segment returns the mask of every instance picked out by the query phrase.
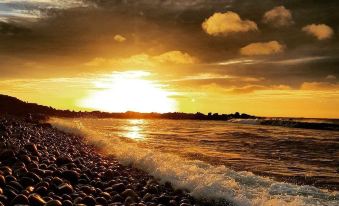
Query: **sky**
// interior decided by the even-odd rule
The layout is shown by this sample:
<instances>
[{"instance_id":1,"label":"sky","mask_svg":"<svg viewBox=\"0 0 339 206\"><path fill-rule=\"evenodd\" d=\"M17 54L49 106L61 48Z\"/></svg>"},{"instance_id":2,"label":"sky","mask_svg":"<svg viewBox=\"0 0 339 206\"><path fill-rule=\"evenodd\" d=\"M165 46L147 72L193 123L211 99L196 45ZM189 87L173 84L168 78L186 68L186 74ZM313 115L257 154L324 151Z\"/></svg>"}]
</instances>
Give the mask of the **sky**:
<instances>
[{"instance_id":1,"label":"sky","mask_svg":"<svg viewBox=\"0 0 339 206\"><path fill-rule=\"evenodd\" d=\"M339 50L339 21L338 2L331 0L262 0L258 1L248 0L143 0L136 1L127 0L1 0L0 5L0 93L17 97L23 100L55 107L60 109L81 110L101 110L115 112L122 112L127 110L163 112L175 111L184 112L209 112L228 113L239 112L262 116L274 116L339 118Z\"/></svg>"}]
</instances>

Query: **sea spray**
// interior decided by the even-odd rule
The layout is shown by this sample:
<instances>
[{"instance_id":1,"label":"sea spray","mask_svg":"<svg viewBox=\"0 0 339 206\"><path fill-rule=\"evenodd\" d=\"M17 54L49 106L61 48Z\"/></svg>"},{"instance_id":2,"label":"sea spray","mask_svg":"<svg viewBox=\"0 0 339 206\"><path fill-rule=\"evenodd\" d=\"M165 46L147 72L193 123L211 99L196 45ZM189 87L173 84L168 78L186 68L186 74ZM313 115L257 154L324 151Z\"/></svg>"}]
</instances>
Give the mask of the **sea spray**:
<instances>
[{"instance_id":1,"label":"sea spray","mask_svg":"<svg viewBox=\"0 0 339 206\"><path fill-rule=\"evenodd\" d=\"M152 149L141 147L138 141L128 140L112 136L105 130L93 130L83 124L84 121L89 121L94 124L96 120L80 119L51 119L50 123L57 128L66 132L72 132L86 137L87 141L99 147L106 155L114 155L121 163L131 165L145 171L158 178L163 182L171 182L174 187L189 190L194 197L208 200L223 200L234 205L248 206L289 205L338 205L338 193L321 190L312 186L299 186L287 183L275 181L271 179L255 175L250 172L237 172L222 165L218 166L214 166L198 160L192 160L173 154L162 152Z\"/></svg>"}]
</instances>

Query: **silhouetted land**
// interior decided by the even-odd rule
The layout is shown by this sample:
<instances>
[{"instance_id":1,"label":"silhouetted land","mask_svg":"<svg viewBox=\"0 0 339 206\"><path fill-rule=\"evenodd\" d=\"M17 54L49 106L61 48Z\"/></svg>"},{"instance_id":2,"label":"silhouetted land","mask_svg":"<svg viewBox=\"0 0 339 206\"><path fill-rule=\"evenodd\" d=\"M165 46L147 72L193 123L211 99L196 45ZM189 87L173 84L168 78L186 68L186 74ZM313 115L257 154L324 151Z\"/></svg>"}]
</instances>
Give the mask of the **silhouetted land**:
<instances>
[{"instance_id":1,"label":"silhouetted land","mask_svg":"<svg viewBox=\"0 0 339 206\"><path fill-rule=\"evenodd\" d=\"M171 113L147 113L131 112L131 111L123 113L112 113L96 111L86 112L81 111L59 110L51 107L39 105L38 104L25 102L13 97L5 95L0 95L0 113L19 116L25 116L31 114L35 116L48 116L67 117L71 118L78 117L110 118L123 118L158 119L178 119L215 120L228 120L234 118L254 118L256 117L246 114L241 114L237 112L233 114L222 114L214 113L204 114L199 112L194 114L190 113L181 113L177 112Z\"/></svg>"}]
</instances>

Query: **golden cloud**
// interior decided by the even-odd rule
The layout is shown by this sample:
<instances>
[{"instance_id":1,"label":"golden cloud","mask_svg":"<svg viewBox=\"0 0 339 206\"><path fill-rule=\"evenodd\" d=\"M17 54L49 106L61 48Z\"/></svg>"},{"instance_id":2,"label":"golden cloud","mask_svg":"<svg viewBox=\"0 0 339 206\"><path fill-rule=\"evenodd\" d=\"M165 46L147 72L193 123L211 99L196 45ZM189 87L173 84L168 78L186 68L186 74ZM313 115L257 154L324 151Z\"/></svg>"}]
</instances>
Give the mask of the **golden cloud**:
<instances>
[{"instance_id":1,"label":"golden cloud","mask_svg":"<svg viewBox=\"0 0 339 206\"><path fill-rule=\"evenodd\" d=\"M143 67L141 68L149 67L153 67L158 65L171 64L193 64L198 62L198 59L194 57L187 53L180 51L169 51L158 55L152 56L144 53L140 54L133 55L129 57L125 58L112 58L110 59L98 57L84 64L85 66L96 67L110 67L114 66L127 67Z\"/></svg>"},{"instance_id":2,"label":"golden cloud","mask_svg":"<svg viewBox=\"0 0 339 206\"><path fill-rule=\"evenodd\" d=\"M302 28L302 31L306 32L306 33L315 37L319 40L323 40L331 38L333 36L334 32L332 28L325 24L310 24L312 25L308 25Z\"/></svg>"},{"instance_id":3,"label":"golden cloud","mask_svg":"<svg viewBox=\"0 0 339 206\"><path fill-rule=\"evenodd\" d=\"M245 85L247 86L239 87L235 87L228 90L229 93L236 94L245 94L252 93L256 91L263 90L289 90L292 88L286 85L273 85L269 86L259 85Z\"/></svg>"},{"instance_id":4,"label":"golden cloud","mask_svg":"<svg viewBox=\"0 0 339 206\"><path fill-rule=\"evenodd\" d=\"M252 43L240 49L240 53L243 55L249 56L260 55L268 55L281 53L285 50L286 46L279 43L280 42L275 41L271 41L269 42L262 42Z\"/></svg>"},{"instance_id":5,"label":"golden cloud","mask_svg":"<svg viewBox=\"0 0 339 206\"><path fill-rule=\"evenodd\" d=\"M193 64L197 62L198 61L197 58L196 58L192 56L187 53L179 51L170 51L157 56L153 57L154 60L160 63L180 64Z\"/></svg>"},{"instance_id":6,"label":"golden cloud","mask_svg":"<svg viewBox=\"0 0 339 206\"><path fill-rule=\"evenodd\" d=\"M121 43L122 42L126 41L127 39L123 36L119 34L118 34L114 36L114 40Z\"/></svg>"},{"instance_id":7,"label":"golden cloud","mask_svg":"<svg viewBox=\"0 0 339 206\"><path fill-rule=\"evenodd\" d=\"M283 6L279 6L274 8L273 9L266 12L263 17L263 21L264 23L273 25L275 27L281 27L288 26L294 23L291 11L287 9Z\"/></svg>"},{"instance_id":8,"label":"golden cloud","mask_svg":"<svg viewBox=\"0 0 339 206\"><path fill-rule=\"evenodd\" d=\"M240 16L237 13L230 11L225 13L221 13L219 12L215 13L203 22L202 25L203 30L208 34L214 36L226 36L230 34L247 32L252 31L257 31L258 29L257 25L255 22L248 20L242 20Z\"/></svg>"},{"instance_id":9,"label":"golden cloud","mask_svg":"<svg viewBox=\"0 0 339 206\"><path fill-rule=\"evenodd\" d=\"M301 85L300 89L303 90L323 91L329 90L338 91L339 89L339 85L338 83L320 82L305 82Z\"/></svg>"}]
</instances>

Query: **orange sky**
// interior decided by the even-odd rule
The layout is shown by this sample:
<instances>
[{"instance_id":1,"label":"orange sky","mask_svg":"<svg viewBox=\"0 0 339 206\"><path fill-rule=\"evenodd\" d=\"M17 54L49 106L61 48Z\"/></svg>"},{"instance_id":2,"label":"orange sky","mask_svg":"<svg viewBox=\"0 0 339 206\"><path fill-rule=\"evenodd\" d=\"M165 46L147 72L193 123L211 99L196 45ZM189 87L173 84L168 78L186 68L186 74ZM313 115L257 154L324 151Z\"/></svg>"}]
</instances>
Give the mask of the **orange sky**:
<instances>
[{"instance_id":1,"label":"orange sky","mask_svg":"<svg viewBox=\"0 0 339 206\"><path fill-rule=\"evenodd\" d=\"M115 112L123 112L129 110L144 112L205 112L232 113L237 111L262 116L317 117L326 118L339 118L339 85L338 81L339 71L337 24L339 15L331 10L335 3L322 3L315 5L311 2L300 5L291 0L282 4L272 0L265 0L259 5L249 1L217 1L206 0L187 2L169 1L165 4L155 0L125 1L120 3L107 1L70 1L64 2L45 0L43 4L39 1L18 1L14 6L11 0L0 3L0 93L17 97L23 100L62 109L81 110L99 110Z\"/></svg>"}]
</instances>

